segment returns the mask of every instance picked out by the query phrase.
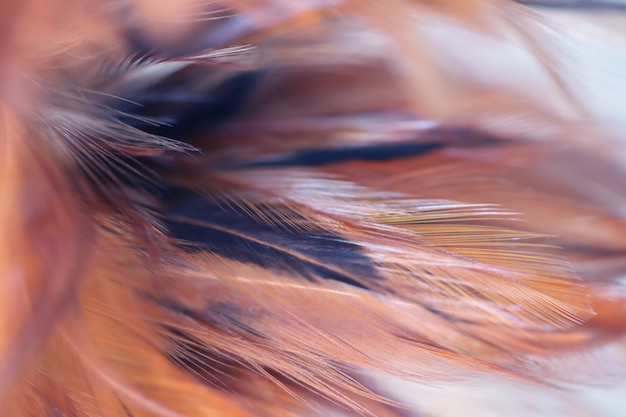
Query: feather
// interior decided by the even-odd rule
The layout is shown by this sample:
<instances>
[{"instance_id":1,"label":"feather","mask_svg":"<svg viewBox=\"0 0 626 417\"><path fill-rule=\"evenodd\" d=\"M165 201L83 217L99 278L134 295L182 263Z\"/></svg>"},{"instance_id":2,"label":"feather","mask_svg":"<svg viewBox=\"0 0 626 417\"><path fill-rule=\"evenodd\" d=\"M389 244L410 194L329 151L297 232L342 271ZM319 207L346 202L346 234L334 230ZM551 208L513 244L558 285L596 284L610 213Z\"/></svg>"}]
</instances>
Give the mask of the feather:
<instances>
[{"instance_id":1,"label":"feather","mask_svg":"<svg viewBox=\"0 0 626 417\"><path fill-rule=\"evenodd\" d=\"M596 415L597 406L572 407L571 387L623 385L626 251L626 193L620 124L608 110L596 78L585 76L584 47L572 47L563 16L526 5L566 8L616 6L613 2L473 0L360 0L90 1L7 1L0 4L0 133L0 227L0 414L21 417L149 417L361 415L387 417L465 415L467 393L484 407L476 415L507 415L496 398L502 393L520 411L536 398L562 404L562 415ZM435 386L452 407L441 406ZM411 384L409 399L399 386Z\"/></svg>"}]
</instances>

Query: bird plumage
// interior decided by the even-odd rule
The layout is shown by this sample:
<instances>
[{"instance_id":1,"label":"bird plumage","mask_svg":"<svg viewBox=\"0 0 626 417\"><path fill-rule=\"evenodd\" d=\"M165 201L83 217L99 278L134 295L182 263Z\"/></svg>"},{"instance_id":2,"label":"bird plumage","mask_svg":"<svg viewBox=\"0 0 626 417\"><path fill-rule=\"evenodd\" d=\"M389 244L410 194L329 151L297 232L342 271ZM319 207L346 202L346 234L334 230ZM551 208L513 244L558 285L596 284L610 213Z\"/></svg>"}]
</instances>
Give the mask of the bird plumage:
<instances>
[{"instance_id":1,"label":"bird plumage","mask_svg":"<svg viewBox=\"0 0 626 417\"><path fill-rule=\"evenodd\" d=\"M626 264L626 185L620 134L581 88L563 36L547 17L520 4L502 0L276 1L121 1L33 0L1 3L0 122L2 126L0 284L0 411L7 416L85 417L158 416L171 417L309 415L339 414L389 416L432 414L426 393L414 411L380 374L416 383L415 392L436 384L453 400L456 387L486 377L558 393L574 387L619 384L623 379L624 292L621 287Z\"/></svg>"}]
</instances>

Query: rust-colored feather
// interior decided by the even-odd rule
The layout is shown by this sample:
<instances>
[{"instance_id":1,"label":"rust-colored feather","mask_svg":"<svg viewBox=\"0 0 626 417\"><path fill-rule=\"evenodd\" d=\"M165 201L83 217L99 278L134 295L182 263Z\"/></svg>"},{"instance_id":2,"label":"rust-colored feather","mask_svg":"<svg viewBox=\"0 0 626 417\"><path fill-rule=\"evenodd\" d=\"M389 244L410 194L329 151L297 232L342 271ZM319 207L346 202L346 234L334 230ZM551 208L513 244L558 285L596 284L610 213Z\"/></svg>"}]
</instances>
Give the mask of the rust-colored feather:
<instances>
[{"instance_id":1,"label":"rust-colored feather","mask_svg":"<svg viewBox=\"0 0 626 417\"><path fill-rule=\"evenodd\" d=\"M489 0L293 0L155 1L141 0L34 0L0 2L0 191L0 415L22 417L170 417L364 415L389 416L513 415L533 402L540 415L598 415L601 405L589 405L567 389L605 385L615 401L624 383L625 345L626 197L622 123L608 107L602 67L588 58L587 46L572 46L570 39L608 48L602 58L615 64L623 54L623 38L580 38L570 17L518 4L564 7L564 2ZM585 1L574 4L603 9L607 2ZM509 400L514 414L503 411L498 396ZM623 80L614 76L607 81L624 91Z\"/></svg>"}]
</instances>

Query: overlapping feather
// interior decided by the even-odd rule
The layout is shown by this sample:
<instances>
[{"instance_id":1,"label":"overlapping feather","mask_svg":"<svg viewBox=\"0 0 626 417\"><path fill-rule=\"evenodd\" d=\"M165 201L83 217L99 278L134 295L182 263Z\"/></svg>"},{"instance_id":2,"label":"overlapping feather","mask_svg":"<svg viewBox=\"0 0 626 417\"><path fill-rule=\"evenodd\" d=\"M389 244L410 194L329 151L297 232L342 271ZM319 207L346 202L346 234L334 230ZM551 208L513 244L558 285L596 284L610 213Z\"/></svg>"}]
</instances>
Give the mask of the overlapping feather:
<instances>
[{"instance_id":1,"label":"overlapping feather","mask_svg":"<svg viewBox=\"0 0 626 417\"><path fill-rule=\"evenodd\" d=\"M3 131L1 222L5 230L0 258L3 320L0 330L0 411L14 416L218 416L313 415L329 412L396 416L409 413L375 384L374 370L425 384L451 383L485 373L544 385L607 378L614 370L603 364L575 365L580 356L620 341L624 327L623 293L615 290L624 271L624 169L611 158L609 142L585 117L586 109L567 77L548 30L536 14L507 1L279 1L77 2L67 0L57 4L72 11L66 25L59 25L60 11L41 1L6 5L8 35L0 50L7 58L0 99ZM534 76L526 81L500 68L498 80L484 79L482 48L475 55L456 52L461 41L471 45L495 45L530 64ZM458 62L474 62L476 69L459 68ZM452 28L452 40L436 28Z\"/></svg>"}]
</instances>

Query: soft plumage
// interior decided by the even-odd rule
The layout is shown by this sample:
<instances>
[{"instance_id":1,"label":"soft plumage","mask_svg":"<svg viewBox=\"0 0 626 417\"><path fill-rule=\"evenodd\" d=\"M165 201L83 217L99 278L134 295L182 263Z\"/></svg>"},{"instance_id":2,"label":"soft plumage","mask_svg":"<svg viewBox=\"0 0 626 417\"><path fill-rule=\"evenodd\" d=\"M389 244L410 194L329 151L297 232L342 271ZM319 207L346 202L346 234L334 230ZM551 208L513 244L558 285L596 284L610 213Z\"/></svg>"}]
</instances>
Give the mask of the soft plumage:
<instances>
[{"instance_id":1,"label":"soft plumage","mask_svg":"<svg viewBox=\"0 0 626 417\"><path fill-rule=\"evenodd\" d=\"M617 60L624 44L601 35L583 41L547 16L507 0L293 0L164 1L144 0L10 0L0 4L0 125L2 129L0 223L3 228L0 255L0 411L3 416L30 417L145 416L192 417L350 414L385 416L450 415L426 388L439 385L448 402L458 401L460 388L489 379L512 385L511 403L546 390L556 399L580 387L618 385L624 380L626 312L622 282L626 266L626 189L621 119L605 109L607 96L597 79L580 69L591 67L583 52L587 41L611 48L606 61ZM388 378L411 382L416 396L409 402ZM609 8L612 4L589 1L574 4ZM601 64L592 73L606 81Z\"/></svg>"}]
</instances>

